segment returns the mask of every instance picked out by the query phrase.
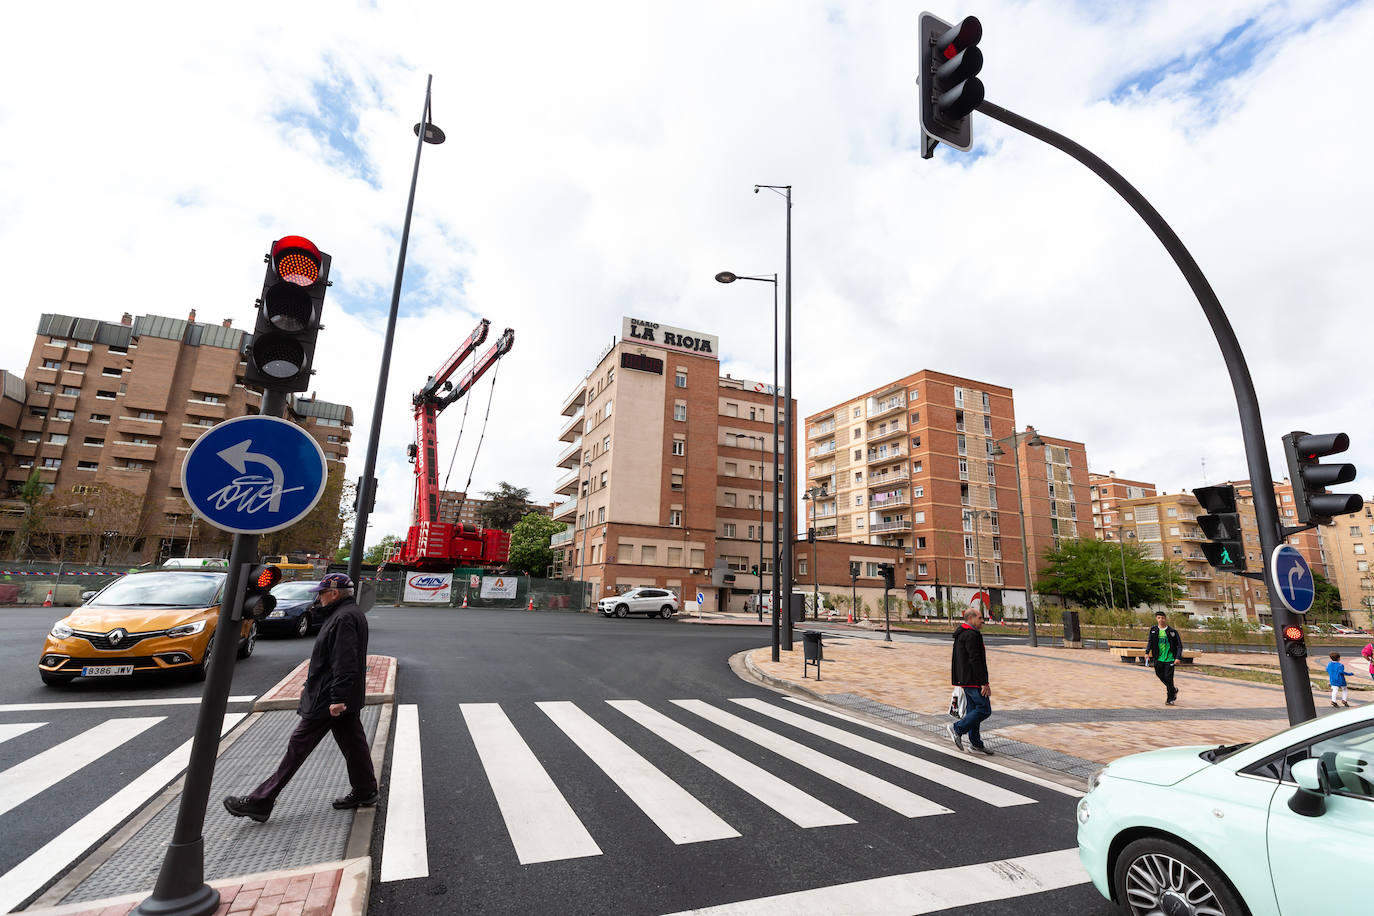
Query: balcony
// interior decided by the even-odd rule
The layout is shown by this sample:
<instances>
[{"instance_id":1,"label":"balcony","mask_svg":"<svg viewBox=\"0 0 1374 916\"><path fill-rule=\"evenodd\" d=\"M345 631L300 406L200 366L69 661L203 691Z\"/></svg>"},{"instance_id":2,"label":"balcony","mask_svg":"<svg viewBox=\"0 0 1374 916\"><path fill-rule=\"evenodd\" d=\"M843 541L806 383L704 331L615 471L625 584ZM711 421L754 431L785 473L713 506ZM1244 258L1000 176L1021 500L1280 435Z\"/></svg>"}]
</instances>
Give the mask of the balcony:
<instances>
[{"instance_id":1,"label":"balcony","mask_svg":"<svg viewBox=\"0 0 1374 916\"><path fill-rule=\"evenodd\" d=\"M583 446L582 436L578 436L570 445L561 452L556 463L556 467L567 468L577 468L581 465Z\"/></svg>"},{"instance_id":2,"label":"balcony","mask_svg":"<svg viewBox=\"0 0 1374 916\"><path fill-rule=\"evenodd\" d=\"M187 404L187 415L198 417L204 417L217 420L224 420L227 416L227 404L220 402L211 402L199 399L188 399Z\"/></svg>"},{"instance_id":3,"label":"balcony","mask_svg":"<svg viewBox=\"0 0 1374 916\"><path fill-rule=\"evenodd\" d=\"M884 449L872 449L867 451L866 456L866 460L871 463L900 459L904 457L908 454L906 450L898 445Z\"/></svg>"},{"instance_id":4,"label":"balcony","mask_svg":"<svg viewBox=\"0 0 1374 916\"><path fill-rule=\"evenodd\" d=\"M866 405L868 418L872 418L886 415L895 411L904 410L907 405L905 397L901 393L884 398L869 398Z\"/></svg>"},{"instance_id":5,"label":"balcony","mask_svg":"<svg viewBox=\"0 0 1374 916\"><path fill-rule=\"evenodd\" d=\"M163 421L157 420L142 419L134 416L121 415L117 419L115 427L118 432L134 436L160 436L162 432Z\"/></svg>"},{"instance_id":6,"label":"balcony","mask_svg":"<svg viewBox=\"0 0 1374 916\"><path fill-rule=\"evenodd\" d=\"M874 534L891 531L908 531L912 530L912 521L907 519L893 521L872 523L869 528L869 532Z\"/></svg>"},{"instance_id":7,"label":"balcony","mask_svg":"<svg viewBox=\"0 0 1374 916\"><path fill-rule=\"evenodd\" d=\"M808 452L808 457L814 458L835 453L836 447L834 440L812 447Z\"/></svg>"},{"instance_id":8,"label":"balcony","mask_svg":"<svg viewBox=\"0 0 1374 916\"><path fill-rule=\"evenodd\" d=\"M580 436L585 418L585 412L578 408L575 412L560 430L558 437L560 441L571 442L575 436Z\"/></svg>"},{"instance_id":9,"label":"balcony","mask_svg":"<svg viewBox=\"0 0 1374 916\"><path fill-rule=\"evenodd\" d=\"M564 400L560 413L564 416L571 416L579 409L585 406L586 402L588 376L580 381Z\"/></svg>"},{"instance_id":10,"label":"balcony","mask_svg":"<svg viewBox=\"0 0 1374 916\"><path fill-rule=\"evenodd\" d=\"M909 473L904 469L892 471L879 475L870 475L867 486L870 489L888 486L895 483L900 483L909 480Z\"/></svg>"},{"instance_id":11,"label":"balcony","mask_svg":"<svg viewBox=\"0 0 1374 916\"><path fill-rule=\"evenodd\" d=\"M572 543L575 536L575 531L571 526L565 530L554 534L550 537L550 548L558 548Z\"/></svg>"},{"instance_id":12,"label":"balcony","mask_svg":"<svg viewBox=\"0 0 1374 916\"><path fill-rule=\"evenodd\" d=\"M814 426L810 427L808 431L808 438L818 438L834 432L835 426L833 420Z\"/></svg>"},{"instance_id":13,"label":"balcony","mask_svg":"<svg viewBox=\"0 0 1374 916\"><path fill-rule=\"evenodd\" d=\"M578 502L576 498L571 498L561 503L555 507L551 515L552 520L558 520L566 518L571 519L575 514Z\"/></svg>"},{"instance_id":14,"label":"balcony","mask_svg":"<svg viewBox=\"0 0 1374 916\"><path fill-rule=\"evenodd\" d=\"M907 431L907 428L900 424L895 422L884 429L874 430L870 429L868 432L868 442L876 442L904 435Z\"/></svg>"},{"instance_id":15,"label":"balcony","mask_svg":"<svg viewBox=\"0 0 1374 916\"><path fill-rule=\"evenodd\" d=\"M578 488L580 477L580 468L577 468L559 480L554 489L555 493L572 495Z\"/></svg>"},{"instance_id":16,"label":"balcony","mask_svg":"<svg viewBox=\"0 0 1374 916\"><path fill-rule=\"evenodd\" d=\"M894 507L909 506L911 502L909 494L903 493L897 493L893 494L875 494L875 498L869 498L870 508L876 510L884 510ZM876 496L885 496L885 499L877 499Z\"/></svg>"}]
</instances>

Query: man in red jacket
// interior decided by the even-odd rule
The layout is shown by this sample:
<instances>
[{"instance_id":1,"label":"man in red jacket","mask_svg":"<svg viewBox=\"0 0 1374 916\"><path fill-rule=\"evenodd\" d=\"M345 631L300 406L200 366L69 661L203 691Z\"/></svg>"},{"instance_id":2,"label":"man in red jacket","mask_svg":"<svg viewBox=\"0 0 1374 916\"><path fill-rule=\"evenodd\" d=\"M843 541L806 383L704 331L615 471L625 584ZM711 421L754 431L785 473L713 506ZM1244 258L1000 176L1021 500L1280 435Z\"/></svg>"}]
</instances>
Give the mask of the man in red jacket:
<instances>
[{"instance_id":1,"label":"man in red jacket","mask_svg":"<svg viewBox=\"0 0 1374 916\"><path fill-rule=\"evenodd\" d=\"M331 733L345 759L352 791L332 801L336 810L375 806L378 800L378 786L360 713L365 702L368 628L364 613L353 600L353 583L347 575L336 573L324 576L315 589L321 605L317 613L326 618L316 638L298 710L301 720L290 737L285 755L276 771L248 796L228 796L222 801L229 814L264 823L270 816L277 796L327 733Z\"/></svg>"},{"instance_id":2,"label":"man in red jacket","mask_svg":"<svg viewBox=\"0 0 1374 916\"><path fill-rule=\"evenodd\" d=\"M967 702L967 711L963 718L947 726L946 733L960 750L964 750L963 735L969 736L970 751L992 756L994 752L984 746L980 731L981 722L991 716L991 692L984 645L980 632L984 617L980 611L970 608L964 612L964 622L953 634L954 643L952 657L952 685L963 688Z\"/></svg>"}]
</instances>

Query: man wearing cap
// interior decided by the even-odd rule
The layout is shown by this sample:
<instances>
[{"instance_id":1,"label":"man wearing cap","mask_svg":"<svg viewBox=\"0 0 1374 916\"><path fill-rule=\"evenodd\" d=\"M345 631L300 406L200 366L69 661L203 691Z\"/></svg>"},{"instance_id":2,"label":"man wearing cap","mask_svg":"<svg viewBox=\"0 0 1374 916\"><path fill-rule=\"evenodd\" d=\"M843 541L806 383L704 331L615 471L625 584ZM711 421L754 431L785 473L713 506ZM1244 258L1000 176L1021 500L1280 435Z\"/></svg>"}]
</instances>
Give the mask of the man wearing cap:
<instances>
[{"instance_id":1,"label":"man wearing cap","mask_svg":"<svg viewBox=\"0 0 1374 916\"><path fill-rule=\"evenodd\" d=\"M349 809L376 805L379 789L372 764L371 752L360 717L365 698L368 627L364 613L353 600L353 583L347 575L335 573L326 575L315 588L320 606L315 613L325 619L315 642L298 708L301 719L289 740L286 752L276 771L248 796L227 796L222 803L231 815L264 822L269 818L277 797L327 732L331 733L344 757L352 791L332 801L335 809Z\"/></svg>"}]
</instances>

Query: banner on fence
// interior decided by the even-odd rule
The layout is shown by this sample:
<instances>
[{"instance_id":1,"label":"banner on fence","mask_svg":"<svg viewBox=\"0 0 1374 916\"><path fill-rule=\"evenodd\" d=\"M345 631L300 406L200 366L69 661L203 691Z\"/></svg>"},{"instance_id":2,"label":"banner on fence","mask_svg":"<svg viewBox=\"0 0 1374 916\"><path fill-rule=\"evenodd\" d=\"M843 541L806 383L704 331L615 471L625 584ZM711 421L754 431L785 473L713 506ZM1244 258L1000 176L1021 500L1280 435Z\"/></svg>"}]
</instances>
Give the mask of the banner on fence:
<instances>
[{"instance_id":1,"label":"banner on fence","mask_svg":"<svg viewBox=\"0 0 1374 916\"><path fill-rule=\"evenodd\" d=\"M406 577L403 601L408 602L440 603L447 604L451 602L452 574L412 573Z\"/></svg>"},{"instance_id":2,"label":"banner on fence","mask_svg":"<svg viewBox=\"0 0 1374 916\"><path fill-rule=\"evenodd\" d=\"M519 577L515 576L483 576L480 593L480 598L513 599L517 597L517 588Z\"/></svg>"}]
</instances>

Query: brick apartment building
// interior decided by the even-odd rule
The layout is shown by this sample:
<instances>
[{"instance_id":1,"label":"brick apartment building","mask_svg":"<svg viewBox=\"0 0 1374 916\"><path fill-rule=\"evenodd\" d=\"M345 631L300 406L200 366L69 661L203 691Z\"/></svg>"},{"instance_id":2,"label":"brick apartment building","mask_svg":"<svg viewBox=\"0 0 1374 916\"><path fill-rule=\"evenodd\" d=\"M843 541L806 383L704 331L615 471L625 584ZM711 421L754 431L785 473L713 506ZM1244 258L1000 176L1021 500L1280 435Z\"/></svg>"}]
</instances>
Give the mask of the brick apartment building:
<instances>
[{"instance_id":1,"label":"brick apartment building","mask_svg":"<svg viewBox=\"0 0 1374 916\"><path fill-rule=\"evenodd\" d=\"M0 449L5 496L0 503L0 542L8 552L27 508L17 497L36 467L43 490L57 497L46 510L43 538L29 544L29 556L91 562L134 563L184 555L227 555L230 536L196 520L180 489L181 464L189 447L202 432L227 418L257 413L261 394L243 386L245 333L227 320L220 324L198 324L193 310L187 319L125 314L119 323L54 314L42 314L22 387L6 372L0 404L0 433L13 441L8 453ZM319 442L327 458L331 477L341 476L351 434L352 408L312 398L290 398L287 414Z\"/></svg>"},{"instance_id":2,"label":"brick apartment building","mask_svg":"<svg viewBox=\"0 0 1374 916\"><path fill-rule=\"evenodd\" d=\"M1093 536L1099 540L1117 540L1117 527L1123 526L1117 505L1123 500L1157 496L1157 488L1154 483L1118 478L1115 471L1102 474L1089 471L1088 477L1091 505Z\"/></svg>"},{"instance_id":3,"label":"brick apartment building","mask_svg":"<svg viewBox=\"0 0 1374 916\"><path fill-rule=\"evenodd\" d=\"M1364 628L1374 627L1374 577L1370 570L1370 562L1374 554L1374 508L1367 497L1363 507L1358 513L1336 517L1332 524L1319 529L1329 572L1328 578L1341 592L1342 606L1349 616L1348 623L1353 626Z\"/></svg>"},{"instance_id":4,"label":"brick apartment building","mask_svg":"<svg viewBox=\"0 0 1374 916\"><path fill-rule=\"evenodd\" d=\"M720 376L718 337L625 317L621 337L598 357L594 367L564 400L558 467L567 470L553 490L568 498L553 509L553 518L572 524L551 539L564 577L590 582L594 599L639 585L656 585L677 591L686 607L701 591L707 608L739 608L759 586L772 590L773 517L772 481L777 469L773 447L773 391L769 385ZM760 578L751 573L759 561L761 540L763 560Z\"/></svg>"}]
</instances>

